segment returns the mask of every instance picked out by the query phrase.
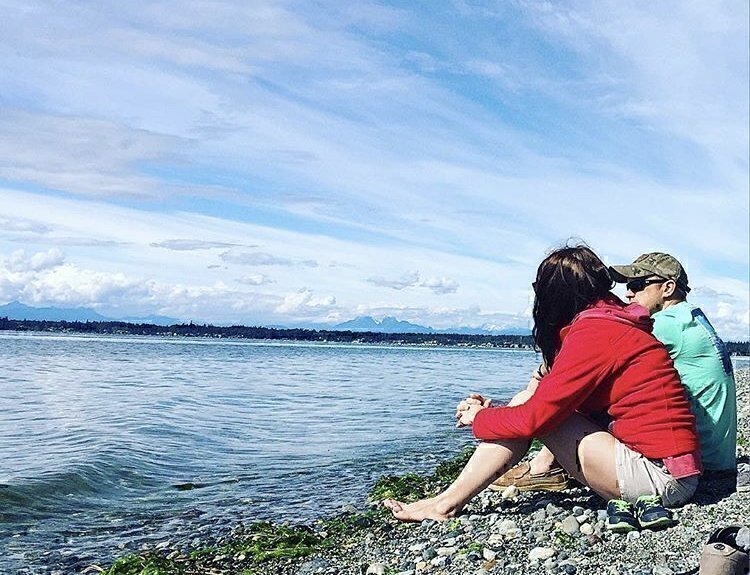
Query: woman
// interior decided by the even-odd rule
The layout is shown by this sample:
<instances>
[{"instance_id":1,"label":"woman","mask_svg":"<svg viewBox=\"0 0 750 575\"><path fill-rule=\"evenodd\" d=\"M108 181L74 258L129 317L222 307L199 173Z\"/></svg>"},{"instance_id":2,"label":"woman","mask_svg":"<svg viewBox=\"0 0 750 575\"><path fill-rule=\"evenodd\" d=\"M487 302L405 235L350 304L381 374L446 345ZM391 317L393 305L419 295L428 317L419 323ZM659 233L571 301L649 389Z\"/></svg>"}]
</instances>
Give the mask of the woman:
<instances>
[{"instance_id":1,"label":"woman","mask_svg":"<svg viewBox=\"0 0 750 575\"><path fill-rule=\"evenodd\" d=\"M570 475L605 498L633 503L642 495L659 495L668 506L680 505L694 495L701 469L695 423L677 374L665 348L651 335L651 321L646 309L636 304L626 305L609 291L614 286L605 265L587 246L574 246L556 250L541 262L533 285L535 292L533 337L550 372L535 384L520 393L505 407L492 407L488 401L476 394L461 402L456 416L460 426L472 426L473 434L482 441L458 478L440 495L408 505L394 500L383 501L396 518L410 522L425 519L445 520L458 514L468 501L525 456L532 438L540 438Z\"/></svg>"}]
</instances>

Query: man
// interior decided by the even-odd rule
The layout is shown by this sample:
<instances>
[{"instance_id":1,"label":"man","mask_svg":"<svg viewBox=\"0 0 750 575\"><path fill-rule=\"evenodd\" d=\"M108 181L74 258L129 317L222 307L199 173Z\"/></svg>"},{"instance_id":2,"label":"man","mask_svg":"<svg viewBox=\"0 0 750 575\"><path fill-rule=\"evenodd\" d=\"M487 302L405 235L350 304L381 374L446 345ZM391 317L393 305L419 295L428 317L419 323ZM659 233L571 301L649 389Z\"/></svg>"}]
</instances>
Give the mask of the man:
<instances>
[{"instance_id":1,"label":"man","mask_svg":"<svg viewBox=\"0 0 750 575\"><path fill-rule=\"evenodd\" d=\"M728 351L703 312L686 301L687 294L690 290L687 274L678 260L668 254L654 252L639 256L631 265L610 266L610 273L614 281L626 284L628 301L640 304L648 310L654 321L652 334L665 345L679 374L695 416L701 448L704 470L711 472L736 472L736 436L737 432L736 389L732 365ZM522 462L498 479L490 488L500 490L513 483L521 490L560 490L567 487L567 477L547 449L543 448L530 462ZM543 375L543 370L537 370L529 385L533 386Z\"/></svg>"}]
</instances>

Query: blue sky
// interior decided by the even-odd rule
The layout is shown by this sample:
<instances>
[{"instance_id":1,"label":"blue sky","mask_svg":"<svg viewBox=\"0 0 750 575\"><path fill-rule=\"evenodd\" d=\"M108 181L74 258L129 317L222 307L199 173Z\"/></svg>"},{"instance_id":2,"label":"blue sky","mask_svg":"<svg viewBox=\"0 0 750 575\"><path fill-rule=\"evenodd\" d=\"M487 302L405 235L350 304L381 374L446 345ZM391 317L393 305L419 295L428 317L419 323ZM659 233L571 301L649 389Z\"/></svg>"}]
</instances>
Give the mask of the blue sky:
<instances>
[{"instance_id":1,"label":"blue sky","mask_svg":"<svg viewBox=\"0 0 750 575\"><path fill-rule=\"evenodd\" d=\"M528 326L533 275L545 252L572 237L585 239L608 263L627 263L645 251L667 251L682 259L691 277L691 301L702 306L725 338L747 339L750 253L748 169L748 2L441 2L161 2L149 3L6 3L0 36L0 300L39 305L88 306L110 316L161 314L187 320L260 324L335 323L360 315L389 315L431 326Z\"/></svg>"}]
</instances>

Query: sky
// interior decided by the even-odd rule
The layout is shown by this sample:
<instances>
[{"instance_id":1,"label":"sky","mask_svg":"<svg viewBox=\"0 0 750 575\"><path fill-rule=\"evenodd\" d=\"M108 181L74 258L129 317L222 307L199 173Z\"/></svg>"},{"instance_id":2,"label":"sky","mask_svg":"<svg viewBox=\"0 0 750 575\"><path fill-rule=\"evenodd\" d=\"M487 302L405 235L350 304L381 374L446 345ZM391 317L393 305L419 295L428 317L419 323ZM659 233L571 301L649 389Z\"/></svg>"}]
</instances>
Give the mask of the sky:
<instances>
[{"instance_id":1,"label":"sky","mask_svg":"<svg viewBox=\"0 0 750 575\"><path fill-rule=\"evenodd\" d=\"M314 1L0 2L0 304L16 300L33 306L90 307L109 317L165 315L186 321L264 325L334 324L362 315L389 316L433 327L529 327L535 268L549 251L571 241L585 241L609 264L626 264L643 252L665 251L681 259L691 279L690 301L702 307L723 338L748 340L750 284L749 97L749 10L747 0L638 2L620 0L385 2Z\"/></svg>"}]
</instances>

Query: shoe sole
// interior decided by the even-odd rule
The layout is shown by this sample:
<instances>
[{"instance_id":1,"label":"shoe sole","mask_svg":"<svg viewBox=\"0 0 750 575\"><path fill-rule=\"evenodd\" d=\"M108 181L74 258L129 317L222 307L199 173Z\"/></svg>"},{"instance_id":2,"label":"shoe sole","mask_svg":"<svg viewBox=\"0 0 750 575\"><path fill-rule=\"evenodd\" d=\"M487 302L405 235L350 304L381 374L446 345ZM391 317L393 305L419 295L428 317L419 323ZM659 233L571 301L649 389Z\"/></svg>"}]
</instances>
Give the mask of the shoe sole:
<instances>
[{"instance_id":1,"label":"shoe sole","mask_svg":"<svg viewBox=\"0 0 750 575\"><path fill-rule=\"evenodd\" d=\"M628 523L621 522L614 524L606 524L606 528L610 531L616 533L626 533L639 530L638 528Z\"/></svg>"},{"instance_id":2,"label":"shoe sole","mask_svg":"<svg viewBox=\"0 0 750 575\"><path fill-rule=\"evenodd\" d=\"M535 491L546 491L553 492L562 491L568 489L569 485L567 483L563 484L535 485L516 486L520 492ZM493 491L503 491L508 487L515 484L502 485L490 484L489 489Z\"/></svg>"},{"instance_id":3,"label":"shoe sole","mask_svg":"<svg viewBox=\"0 0 750 575\"><path fill-rule=\"evenodd\" d=\"M667 518L662 518L649 522L643 522L639 520L640 526L644 529L657 530L667 528L676 525L677 522L673 519Z\"/></svg>"}]
</instances>

